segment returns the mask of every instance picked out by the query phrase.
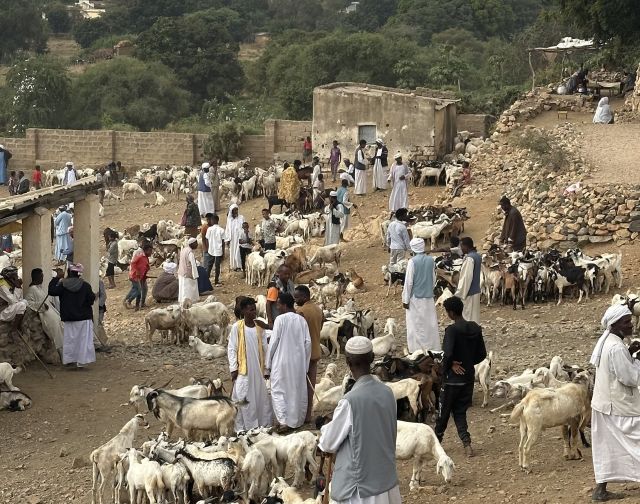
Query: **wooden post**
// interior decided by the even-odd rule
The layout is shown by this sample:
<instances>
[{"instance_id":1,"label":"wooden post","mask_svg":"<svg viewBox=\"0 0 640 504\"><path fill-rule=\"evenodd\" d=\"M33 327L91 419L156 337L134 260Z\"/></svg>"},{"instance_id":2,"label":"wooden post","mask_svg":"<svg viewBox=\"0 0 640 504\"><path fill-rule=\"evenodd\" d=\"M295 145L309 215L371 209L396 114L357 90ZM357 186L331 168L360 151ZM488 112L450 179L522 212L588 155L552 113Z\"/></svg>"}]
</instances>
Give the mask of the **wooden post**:
<instances>
[{"instance_id":1,"label":"wooden post","mask_svg":"<svg viewBox=\"0 0 640 504\"><path fill-rule=\"evenodd\" d=\"M535 72L534 68L532 64L532 51L529 50L528 53L528 58L529 64L532 74L532 91L536 90L535 89Z\"/></svg>"}]
</instances>

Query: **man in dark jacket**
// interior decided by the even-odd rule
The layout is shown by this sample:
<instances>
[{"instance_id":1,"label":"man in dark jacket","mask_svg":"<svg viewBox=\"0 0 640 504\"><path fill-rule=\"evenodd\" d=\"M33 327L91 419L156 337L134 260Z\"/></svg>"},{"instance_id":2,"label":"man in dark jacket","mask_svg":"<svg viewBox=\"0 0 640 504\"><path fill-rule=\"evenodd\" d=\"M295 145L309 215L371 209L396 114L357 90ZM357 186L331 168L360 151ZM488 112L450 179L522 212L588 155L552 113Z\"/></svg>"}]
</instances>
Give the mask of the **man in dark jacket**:
<instances>
[{"instance_id":1,"label":"man in dark jacket","mask_svg":"<svg viewBox=\"0 0 640 504\"><path fill-rule=\"evenodd\" d=\"M454 322L446 328L443 343L443 372L444 378L441 392L439 409L434 430L438 438L442 442L450 415L453 415L457 430L464 447L465 452L469 458L474 455L467 423L466 412L472 402L475 374L474 365L480 363L486 356L486 349L482 334L482 329L477 323L465 320L462 315L464 305L461 299L454 296L444 301L444 307L449 317Z\"/></svg>"}]
</instances>

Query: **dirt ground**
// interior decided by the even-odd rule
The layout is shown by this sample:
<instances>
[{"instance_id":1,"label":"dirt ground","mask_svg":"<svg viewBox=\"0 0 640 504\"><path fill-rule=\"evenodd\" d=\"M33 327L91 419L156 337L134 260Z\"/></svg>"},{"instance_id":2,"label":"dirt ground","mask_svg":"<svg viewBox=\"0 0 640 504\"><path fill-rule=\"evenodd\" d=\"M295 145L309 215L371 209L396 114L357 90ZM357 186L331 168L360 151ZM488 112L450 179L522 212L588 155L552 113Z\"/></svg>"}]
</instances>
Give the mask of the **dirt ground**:
<instances>
[{"instance_id":1,"label":"dirt ground","mask_svg":"<svg viewBox=\"0 0 640 504\"><path fill-rule=\"evenodd\" d=\"M106 328L113 344L109 353L98 353L97 363L82 371L53 368L53 381L34 363L13 382L33 398L34 408L22 413L0 413L0 502L38 504L89 503L91 498L91 469L86 461L89 453L116 433L134 412L124 404L132 385L154 381L158 385L173 377L173 385L185 384L190 376L220 377L229 382L228 369L224 360L203 361L186 347L165 346L156 340L152 345L143 343L144 331L143 313L136 313L121 306L128 287L126 275L119 276L117 289L109 291ZM559 429L545 431L533 449L533 473L524 475L517 467L518 429L503 418L487 411L500 403L491 397L487 409L480 408L479 388L468 416L477 457L466 459L451 421L443 446L457 466L452 483L445 485L434 469L426 472L425 489L410 493L408 489L412 462L398 462L403 500L414 504L436 496L439 501L526 503L579 503L587 501L594 482L590 449L582 449L583 461L563 461ZM488 349L494 350L493 378L520 372L526 368L547 365L554 355L561 355L567 363L585 364L600 331L598 322L611 297L603 294L578 306L575 299L567 299L563 305L528 305L524 311L501 306L483 307L482 316ZM355 230L344 255L344 269L354 268L365 280L367 291L356 296L357 307L374 309L377 315L376 331L380 333L387 317L396 317L403 328L404 318L399 292L387 298L379 267L389 259L377 232L370 220L387 209L388 192L354 198L371 238L367 238L357 215L352 220ZM119 229L135 223L154 222L161 218L179 220L185 202L172 200L165 208L144 207L153 197L138 197L134 200L106 205L102 225ZM485 194L482 199L460 198L459 203L470 210L465 233L481 241L500 192L497 186L495 194ZM228 304L238 294L258 294L265 290L247 286L238 274L229 274L224 263L223 286L214 292L218 299ZM623 246L624 290L640 287L638 246ZM410 204L431 204L441 189L410 189ZM258 221L263 198L241 205L241 212L253 227ZM138 437L137 445L160 431L160 424L151 417L151 430ZM626 489L636 502L640 502L640 485L614 485ZM613 244L586 250L596 252L616 250ZM443 314L439 313L441 330L448 324ZM321 371L328 362L328 358L321 363ZM403 345L402 330L398 342ZM156 306L150 301L148 310Z\"/></svg>"}]
</instances>

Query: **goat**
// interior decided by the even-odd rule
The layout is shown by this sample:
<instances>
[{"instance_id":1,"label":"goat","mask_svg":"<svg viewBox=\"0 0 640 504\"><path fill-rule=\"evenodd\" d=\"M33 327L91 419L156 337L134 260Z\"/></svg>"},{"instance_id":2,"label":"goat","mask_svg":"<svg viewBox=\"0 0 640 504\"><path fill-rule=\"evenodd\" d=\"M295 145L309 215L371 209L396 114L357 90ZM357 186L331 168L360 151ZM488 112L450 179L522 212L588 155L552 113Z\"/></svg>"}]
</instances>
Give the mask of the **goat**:
<instances>
[{"instance_id":1,"label":"goat","mask_svg":"<svg viewBox=\"0 0 640 504\"><path fill-rule=\"evenodd\" d=\"M338 370L336 363L331 363L327 365L323 378L316 384L315 389L315 393L318 397L330 388L335 386L335 385L332 379L334 378Z\"/></svg>"},{"instance_id":2,"label":"goat","mask_svg":"<svg viewBox=\"0 0 640 504\"><path fill-rule=\"evenodd\" d=\"M316 499L311 498L304 500L293 487L290 487L283 477L278 477L273 480L270 487L269 496L265 498L261 504L315 504L317 503Z\"/></svg>"},{"instance_id":3,"label":"goat","mask_svg":"<svg viewBox=\"0 0 640 504\"><path fill-rule=\"evenodd\" d=\"M168 393L180 397L190 397L196 399L206 399L212 395L212 390L210 386L196 383L177 389L167 391ZM140 413L140 405L142 404L146 405L146 395L154 390L152 387L143 385L134 385L131 390L129 400L125 405L133 405L137 413Z\"/></svg>"},{"instance_id":4,"label":"goat","mask_svg":"<svg viewBox=\"0 0 640 504\"><path fill-rule=\"evenodd\" d=\"M144 490L148 499L151 504L155 504L163 501L164 485L160 465L158 462L143 458L138 462L138 457L142 455L131 447L123 457L128 457L129 468L127 472L126 479L129 492L129 499L130 503L134 503L139 502L138 493Z\"/></svg>"},{"instance_id":5,"label":"goat","mask_svg":"<svg viewBox=\"0 0 640 504\"><path fill-rule=\"evenodd\" d=\"M385 335L374 338L371 341L373 348L374 355L377 357L383 356L391 352L395 349L395 338L393 334L385 334Z\"/></svg>"},{"instance_id":6,"label":"goat","mask_svg":"<svg viewBox=\"0 0 640 504\"><path fill-rule=\"evenodd\" d=\"M124 202L126 194L129 193L133 194L138 193L142 195L146 195L146 191L141 188L139 184L135 183L124 183L122 186L122 199Z\"/></svg>"},{"instance_id":7,"label":"goat","mask_svg":"<svg viewBox=\"0 0 640 504\"><path fill-rule=\"evenodd\" d=\"M20 373L23 369L20 367L13 367L10 363L4 362L0 364L0 384L5 384L10 391L19 391L19 389L12 384L12 380L14 375Z\"/></svg>"},{"instance_id":8,"label":"goat","mask_svg":"<svg viewBox=\"0 0 640 504\"><path fill-rule=\"evenodd\" d=\"M172 330L175 334L175 343L178 344L181 339L181 313L179 307L175 306L176 307L158 308L154 309L148 312L145 316L146 339L150 344L152 341L152 337L156 330L165 331Z\"/></svg>"},{"instance_id":9,"label":"goat","mask_svg":"<svg viewBox=\"0 0 640 504\"><path fill-rule=\"evenodd\" d=\"M28 410L32 405L32 400L28 395L18 390L8 390L10 391L0 390L0 410L7 410L12 412Z\"/></svg>"},{"instance_id":10,"label":"goat","mask_svg":"<svg viewBox=\"0 0 640 504\"><path fill-rule=\"evenodd\" d=\"M310 267L318 262L322 268L325 263L335 262L336 266L339 268L342 251L339 244L332 244L318 248L313 256L308 263Z\"/></svg>"},{"instance_id":11,"label":"goat","mask_svg":"<svg viewBox=\"0 0 640 504\"><path fill-rule=\"evenodd\" d=\"M204 343L201 339L196 336L189 336L189 346L195 349L198 354L202 357L206 359L213 359L222 357L227 355L227 350L224 346L216 344L210 344Z\"/></svg>"},{"instance_id":12,"label":"goat","mask_svg":"<svg viewBox=\"0 0 640 504\"><path fill-rule=\"evenodd\" d=\"M483 391L483 399L482 408L486 407L488 403L489 390L491 379L491 371L493 356L493 351L490 351L485 359L475 366L475 380L479 382L481 387Z\"/></svg>"},{"instance_id":13,"label":"goat","mask_svg":"<svg viewBox=\"0 0 640 504\"><path fill-rule=\"evenodd\" d=\"M420 393L420 387L423 383L411 378L407 378L405 379L393 382L385 382L385 384L392 390L394 397L397 401L404 398L408 399L412 411L415 417L418 418L418 397Z\"/></svg>"},{"instance_id":14,"label":"goat","mask_svg":"<svg viewBox=\"0 0 640 504\"><path fill-rule=\"evenodd\" d=\"M221 337L217 344L223 344L225 339L230 321L229 313L226 306L220 302L214 302L203 304L191 305L190 300L185 300L181 308L181 313L186 328L190 328L196 335L200 328L208 327L215 324L219 326L221 330Z\"/></svg>"},{"instance_id":15,"label":"goat","mask_svg":"<svg viewBox=\"0 0 640 504\"><path fill-rule=\"evenodd\" d=\"M177 458L180 463L184 464L191 475L198 493L204 498L212 493L207 490L213 487L218 487L225 491L231 488L236 470L237 464L230 458L219 458L211 460L202 460L191 455L183 449L178 450Z\"/></svg>"}]
</instances>

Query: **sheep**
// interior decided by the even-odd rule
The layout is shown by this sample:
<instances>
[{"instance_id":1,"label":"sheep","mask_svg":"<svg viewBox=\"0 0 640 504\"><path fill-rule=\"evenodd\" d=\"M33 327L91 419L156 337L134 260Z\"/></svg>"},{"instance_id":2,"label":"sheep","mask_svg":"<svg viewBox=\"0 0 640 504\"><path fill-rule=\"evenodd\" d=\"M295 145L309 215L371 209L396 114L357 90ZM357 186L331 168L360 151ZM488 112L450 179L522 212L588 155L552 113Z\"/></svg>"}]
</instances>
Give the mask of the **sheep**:
<instances>
[{"instance_id":1,"label":"sheep","mask_svg":"<svg viewBox=\"0 0 640 504\"><path fill-rule=\"evenodd\" d=\"M160 193L156 191L155 194L155 206L162 206L166 204L168 202L167 201Z\"/></svg>"},{"instance_id":2,"label":"sheep","mask_svg":"<svg viewBox=\"0 0 640 504\"><path fill-rule=\"evenodd\" d=\"M342 383L340 385L329 388L326 392L316 398L314 396L313 410L316 411L334 409L342 398L346 392L345 392L350 380L354 379L348 374L346 374L343 379Z\"/></svg>"},{"instance_id":3,"label":"sheep","mask_svg":"<svg viewBox=\"0 0 640 504\"><path fill-rule=\"evenodd\" d=\"M396 346L395 342L395 338L393 334L385 334L385 335L377 337L371 340L373 346L373 350L375 357L380 357L390 353L394 351Z\"/></svg>"},{"instance_id":4,"label":"sheep","mask_svg":"<svg viewBox=\"0 0 640 504\"><path fill-rule=\"evenodd\" d=\"M302 498L294 488L289 486L287 482L281 476L273 480L271 484L269 495L263 502L263 504L317 504L318 500L310 498L303 500ZM318 499L322 498L319 494Z\"/></svg>"},{"instance_id":5,"label":"sheep","mask_svg":"<svg viewBox=\"0 0 640 504\"><path fill-rule=\"evenodd\" d=\"M315 393L318 397L325 392L330 388L336 386L331 378L334 378L338 370L336 363L331 363L327 365L323 378L316 384L315 389Z\"/></svg>"},{"instance_id":6,"label":"sheep","mask_svg":"<svg viewBox=\"0 0 640 504\"><path fill-rule=\"evenodd\" d=\"M32 406L32 400L28 395L18 390L8 390L10 391L0 390L0 410L6 410L14 412L19 411L24 411Z\"/></svg>"},{"instance_id":7,"label":"sheep","mask_svg":"<svg viewBox=\"0 0 640 504\"><path fill-rule=\"evenodd\" d=\"M231 487L237 467L235 462L230 458L219 458L212 460L201 460L191 455L184 450L179 450L177 457L180 463L184 464L193 479L195 488L202 497L207 497L211 492L207 490L213 487L218 487L225 491Z\"/></svg>"},{"instance_id":8,"label":"sheep","mask_svg":"<svg viewBox=\"0 0 640 504\"><path fill-rule=\"evenodd\" d=\"M267 265L265 259L261 256L259 252L251 252L246 258L246 284L251 285L263 286L266 280L265 276Z\"/></svg>"},{"instance_id":9,"label":"sheep","mask_svg":"<svg viewBox=\"0 0 640 504\"><path fill-rule=\"evenodd\" d=\"M564 363L563 359L559 356L554 356L551 360L550 364L549 369L550 374L557 380L566 382L570 381L570 377L568 373L564 370Z\"/></svg>"},{"instance_id":10,"label":"sheep","mask_svg":"<svg viewBox=\"0 0 640 504\"><path fill-rule=\"evenodd\" d=\"M142 455L133 448L130 448L125 456L128 458L129 466L126 477L127 484L129 491L129 499L130 503L134 503L139 502L137 493L144 490L148 499L151 504L155 504L163 501L164 486L160 464L157 462L144 458L139 462L137 457Z\"/></svg>"},{"instance_id":11,"label":"sheep","mask_svg":"<svg viewBox=\"0 0 640 504\"><path fill-rule=\"evenodd\" d=\"M182 319L186 327L191 329L196 335L200 327L208 327L214 324L219 326L221 330L221 337L217 344L224 344L225 339L230 321L229 313L226 306L220 302L214 302L203 304L197 304L192 306L190 300L185 300L181 308Z\"/></svg>"},{"instance_id":12,"label":"sheep","mask_svg":"<svg viewBox=\"0 0 640 504\"><path fill-rule=\"evenodd\" d=\"M112 199L119 201L122 199L110 190L109 189L105 189L104 194L104 198L105 200Z\"/></svg>"},{"instance_id":13,"label":"sheep","mask_svg":"<svg viewBox=\"0 0 640 504\"><path fill-rule=\"evenodd\" d=\"M340 248L339 244L332 244L318 248L313 256L309 262L309 266L319 263L322 268L325 263L330 263L335 262L336 266L339 267L342 253L342 249Z\"/></svg>"},{"instance_id":14,"label":"sheep","mask_svg":"<svg viewBox=\"0 0 640 504\"><path fill-rule=\"evenodd\" d=\"M475 366L475 380L480 383L480 385L483 391L483 398L482 407L485 408L488 403L489 389L491 382L491 372L493 357L493 351L490 351L485 359Z\"/></svg>"},{"instance_id":15,"label":"sheep","mask_svg":"<svg viewBox=\"0 0 640 504\"><path fill-rule=\"evenodd\" d=\"M145 316L146 339L151 344L153 335L156 330L164 331L171 330L176 334L175 339L175 343L178 344L181 340L181 314L179 306L171 306L166 308L157 308L149 311Z\"/></svg>"},{"instance_id":16,"label":"sheep","mask_svg":"<svg viewBox=\"0 0 640 504\"><path fill-rule=\"evenodd\" d=\"M202 357L206 359L213 359L222 357L226 355L227 351L225 347L221 345L204 343L201 339L196 336L189 336L189 346L195 349L198 354Z\"/></svg>"},{"instance_id":17,"label":"sheep","mask_svg":"<svg viewBox=\"0 0 640 504\"><path fill-rule=\"evenodd\" d=\"M413 459L413 470L409 487L411 491L421 488L420 487L422 473L427 457L432 456L436 461L436 473L441 474L446 483L450 482L453 476L455 465L443 449L432 428L426 424L398 421L397 426L396 451L396 459L401 460Z\"/></svg>"},{"instance_id":18,"label":"sheep","mask_svg":"<svg viewBox=\"0 0 640 504\"><path fill-rule=\"evenodd\" d=\"M20 373L23 369L20 367L13 367L10 363L4 362L0 364L0 385L4 383L10 391L19 391L19 389L12 384L12 380L14 375Z\"/></svg>"},{"instance_id":19,"label":"sheep","mask_svg":"<svg viewBox=\"0 0 640 504\"><path fill-rule=\"evenodd\" d=\"M590 409L588 394L588 387L589 377L586 372L576 376L574 381L556 389L536 389L529 392L512 411L510 418L511 423L520 422L519 465L526 472L530 472L529 457L531 448L544 429L561 426L564 445L564 459L569 460L575 460L583 458L577 446L577 437L580 425Z\"/></svg>"},{"instance_id":20,"label":"sheep","mask_svg":"<svg viewBox=\"0 0 640 504\"><path fill-rule=\"evenodd\" d=\"M122 186L122 199L124 202L126 194L129 193L133 194L138 193L142 195L146 195L146 191L140 187L140 185L136 183L124 183Z\"/></svg>"},{"instance_id":21,"label":"sheep","mask_svg":"<svg viewBox=\"0 0 640 504\"><path fill-rule=\"evenodd\" d=\"M139 427L149 428L149 425L142 414L137 414L124 425L117 435L93 451L90 455L90 459L93 468L92 491L92 504L96 504L96 494L100 504L102 504L103 500L104 487L110 476L121 453L133 447L133 442L137 431ZM98 489L98 478L100 480Z\"/></svg>"},{"instance_id":22,"label":"sheep","mask_svg":"<svg viewBox=\"0 0 640 504\"><path fill-rule=\"evenodd\" d=\"M123 238L123 239L118 240L118 262L124 264L128 264L130 261L129 257L138 247L138 243L136 240L128 239Z\"/></svg>"}]
</instances>

